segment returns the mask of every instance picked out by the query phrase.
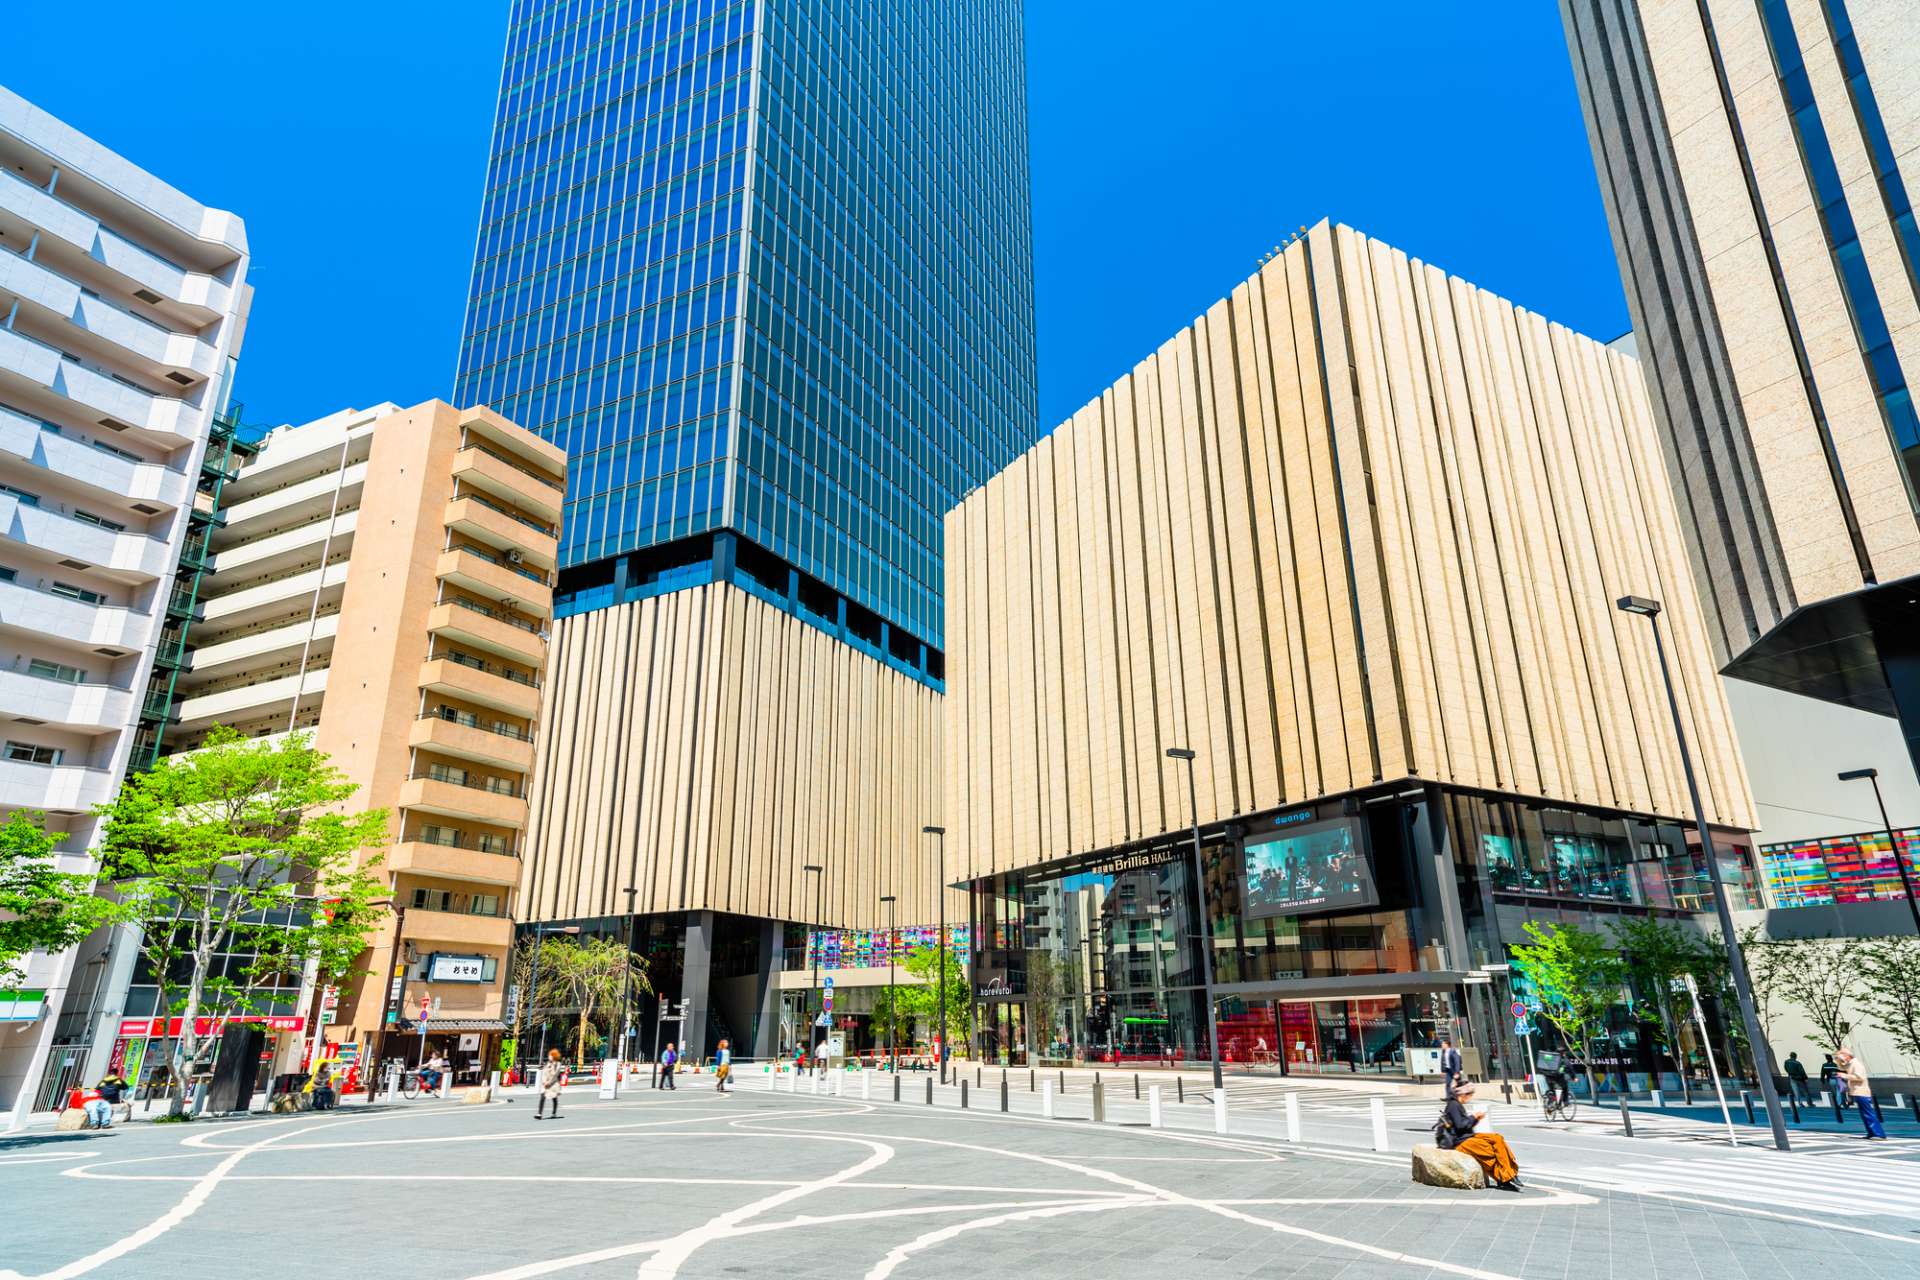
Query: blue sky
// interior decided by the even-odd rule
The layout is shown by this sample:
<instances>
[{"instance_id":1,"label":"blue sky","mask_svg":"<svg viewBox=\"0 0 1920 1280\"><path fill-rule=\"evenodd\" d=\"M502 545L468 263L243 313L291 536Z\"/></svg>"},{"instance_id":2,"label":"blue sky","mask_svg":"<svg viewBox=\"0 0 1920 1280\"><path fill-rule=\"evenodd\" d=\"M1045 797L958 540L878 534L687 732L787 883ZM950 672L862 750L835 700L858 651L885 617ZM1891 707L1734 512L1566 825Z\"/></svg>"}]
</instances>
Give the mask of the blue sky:
<instances>
[{"instance_id":1,"label":"blue sky","mask_svg":"<svg viewBox=\"0 0 1920 1280\"><path fill-rule=\"evenodd\" d=\"M1028 0L1028 49L1042 424L1052 427L1255 269L1260 255L1297 226L1332 216L1583 332L1609 339L1629 327L1555 6L1538 0L1321 4L1218 3L1187 6L1184 24L1169 24L1165 3ZM8 14L10 57L0 64L0 82L205 202L239 211L248 223L256 298L237 388L251 422L295 421L388 399L408 403L449 393L504 35L506 0L302 6L227 0L185 4L97 0L84 6L89 58L102 73L73 74L70 5L30 0ZM204 79L187 78L178 59L203 51L213 60Z\"/></svg>"}]
</instances>

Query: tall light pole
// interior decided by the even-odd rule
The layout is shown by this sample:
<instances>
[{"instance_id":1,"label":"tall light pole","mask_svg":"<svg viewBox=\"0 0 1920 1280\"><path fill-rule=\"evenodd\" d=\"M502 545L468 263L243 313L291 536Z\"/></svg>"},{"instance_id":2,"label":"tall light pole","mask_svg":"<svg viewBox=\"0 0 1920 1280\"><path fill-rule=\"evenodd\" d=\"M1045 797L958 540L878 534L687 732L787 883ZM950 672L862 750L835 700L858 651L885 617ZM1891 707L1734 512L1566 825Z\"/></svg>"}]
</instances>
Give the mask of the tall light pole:
<instances>
[{"instance_id":1,"label":"tall light pole","mask_svg":"<svg viewBox=\"0 0 1920 1280\"><path fill-rule=\"evenodd\" d=\"M894 1074L898 1074L897 1028L898 1017L895 1002L895 957L897 949L897 929L895 923L895 895L885 895L879 900L888 907L889 929L888 949L889 959L888 1010L890 1053Z\"/></svg>"},{"instance_id":2,"label":"tall light pole","mask_svg":"<svg viewBox=\"0 0 1920 1280\"><path fill-rule=\"evenodd\" d=\"M945 919L944 826L923 826L923 833L936 837L936 869L935 890L938 908L937 1029L936 1057L942 1086L946 1081L946 1064L948 1044L948 1026L946 1014L946 972L947 934Z\"/></svg>"},{"instance_id":3,"label":"tall light pole","mask_svg":"<svg viewBox=\"0 0 1920 1280\"><path fill-rule=\"evenodd\" d=\"M1190 810L1192 818L1192 853L1195 909L1198 932L1197 945L1202 955L1206 1018L1214 1090L1221 1091L1224 1087L1218 1040L1214 992L1212 938L1205 899L1200 826L1198 818L1195 766L1196 753L1191 748L1167 748L1166 757L1186 761L1189 780Z\"/></svg>"},{"instance_id":4,"label":"tall light pole","mask_svg":"<svg viewBox=\"0 0 1920 1280\"><path fill-rule=\"evenodd\" d=\"M579 934L580 926L550 926L536 923L533 930L533 960L528 997L529 1016L537 1016L538 981L543 937L554 934ZM544 1061L546 1050L546 1025L544 1019L540 1019L539 1044L535 1059L536 1065Z\"/></svg>"},{"instance_id":5,"label":"tall light pole","mask_svg":"<svg viewBox=\"0 0 1920 1280\"><path fill-rule=\"evenodd\" d=\"M619 1059L622 1064L628 1061L629 1043L631 1028L631 971L633 963L635 922L635 903L638 891L636 887L630 886L623 890L627 898L627 916L626 963L623 970L623 996Z\"/></svg>"},{"instance_id":6,"label":"tall light pole","mask_svg":"<svg viewBox=\"0 0 1920 1280\"><path fill-rule=\"evenodd\" d=\"M1733 976L1744 1027L1753 1053L1757 1077L1776 1147L1784 1151L1791 1148L1771 1069L1771 1053L1755 1008L1750 976L1733 924L1731 912L1687 744L1685 730L1665 652L1658 619L1662 607L1656 599L1626 595L1615 602L1618 610L1646 618L1650 624L1684 773L1708 871L1709 881Z\"/></svg>"},{"instance_id":7,"label":"tall light pole","mask_svg":"<svg viewBox=\"0 0 1920 1280\"><path fill-rule=\"evenodd\" d=\"M1899 846L1898 838L1889 821L1882 793L1877 781L1877 768L1862 768L1840 772L1837 776L1838 780L1847 781L1866 779L1871 782L1884 829L1888 835L1890 849L1906 895L1909 908L1914 920L1916 933L1920 933L1920 901L1916 901L1914 887Z\"/></svg>"},{"instance_id":8,"label":"tall light pole","mask_svg":"<svg viewBox=\"0 0 1920 1280\"><path fill-rule=\"evenodd\" d=\"M816 916L818 923L812 932L812 975L813 999L820 1013L824 1015L824 1005L820 1001L819 971L822 934L824 927L824 866L817 864L807 864L802 867L803 873L817 875ZM810 1012L807 1036L811 1061L810 1065L818 1069L817 1054L814 1043L813 1031L816 1015ZM824 1048L824 1038L818 1048Z\"/></svg>"}]
</instances>

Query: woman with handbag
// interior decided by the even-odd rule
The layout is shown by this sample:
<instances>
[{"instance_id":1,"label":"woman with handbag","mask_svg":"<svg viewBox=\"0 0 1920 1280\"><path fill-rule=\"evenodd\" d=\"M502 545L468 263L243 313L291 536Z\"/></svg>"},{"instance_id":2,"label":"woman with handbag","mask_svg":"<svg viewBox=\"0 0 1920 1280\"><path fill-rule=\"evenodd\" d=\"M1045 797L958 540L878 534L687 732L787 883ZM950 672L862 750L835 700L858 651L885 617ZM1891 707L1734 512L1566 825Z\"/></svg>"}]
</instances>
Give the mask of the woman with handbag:
<instances>
[{"instance_id":1,"label":"woman with handbag","mask_svg":"<svg viewBox=\"0 0 1920 1280\"><path fill-rule=\"evenodd\" d=\"M1475 1098L1476 1086L1469 1081L1460 1083L1447 1100L1441 1117L1434 1127L1436 1143L1443 1149L1459 1151L1472 1157L1482 1168L1491 1184L1501 1190L1517 1192L1524 1188L1518 1177L1518 1165L1504 1137L1498 1133L1477 1131L1486 1114L1484 1109L1470 1112L1467 1108Z\"/></svg>"}]
</instances>

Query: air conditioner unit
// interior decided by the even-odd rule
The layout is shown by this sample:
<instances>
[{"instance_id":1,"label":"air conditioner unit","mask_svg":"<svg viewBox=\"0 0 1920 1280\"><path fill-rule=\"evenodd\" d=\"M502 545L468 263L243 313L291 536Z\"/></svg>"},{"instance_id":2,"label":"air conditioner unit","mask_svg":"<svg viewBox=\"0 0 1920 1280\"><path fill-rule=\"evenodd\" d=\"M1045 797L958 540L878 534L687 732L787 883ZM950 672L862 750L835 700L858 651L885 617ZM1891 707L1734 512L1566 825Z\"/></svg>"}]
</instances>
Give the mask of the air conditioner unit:
<instances>
[{"instance_id":1,"label":"air conditioner unit","mask_svg":"<svg viewBox=\"0 0 1920 1280\"><path fill-rule=\"evenodd\" d=\"M516 565L521 564L524 558L522 551L516 548L507 550L506 557L508 563Z\"/></svg>"}]
</instances>

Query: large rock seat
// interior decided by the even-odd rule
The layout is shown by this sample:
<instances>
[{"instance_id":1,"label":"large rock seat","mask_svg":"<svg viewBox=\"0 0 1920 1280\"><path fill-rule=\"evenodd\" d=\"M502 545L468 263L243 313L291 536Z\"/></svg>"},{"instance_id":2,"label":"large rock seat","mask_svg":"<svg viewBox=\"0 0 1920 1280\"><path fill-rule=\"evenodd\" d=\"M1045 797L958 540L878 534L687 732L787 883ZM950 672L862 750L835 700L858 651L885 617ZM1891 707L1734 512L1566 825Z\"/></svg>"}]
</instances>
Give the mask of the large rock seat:
<instances>
[{"instance_id":1,"label":"large rock seat","mask_svg":"<svg viewBox=\"0 0 1920 1280\"><path fill-rule=\"evenodd\" d=\"M1487 1185L1486 1176L1480 1164L1470 1156L1455 1150L1446 1150L1430 1143L1414 1146L1412 1153L1412 1181L1425 1185L1462 1190L1484 1190Z\"/></svg>"}]
</instances>

